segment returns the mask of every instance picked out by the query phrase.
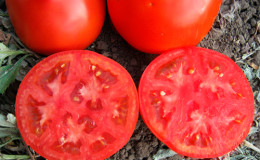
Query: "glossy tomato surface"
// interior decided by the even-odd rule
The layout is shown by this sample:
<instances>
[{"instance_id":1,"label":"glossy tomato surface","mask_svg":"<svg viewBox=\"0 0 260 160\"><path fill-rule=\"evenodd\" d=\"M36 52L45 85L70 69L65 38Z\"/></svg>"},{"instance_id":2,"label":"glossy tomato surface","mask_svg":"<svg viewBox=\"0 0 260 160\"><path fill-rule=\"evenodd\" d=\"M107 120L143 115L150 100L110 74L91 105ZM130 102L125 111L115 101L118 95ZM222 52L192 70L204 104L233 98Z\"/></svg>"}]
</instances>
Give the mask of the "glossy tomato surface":
<instances>
[{"instance_id":1,"label":"glossy tomato surface","mask_svg":"<svg viewBox=\"0 0 260 160\"><path fill-rule=\"evenodd\" d=\"M128 72L120 65L114 61L110 59L91 51L67 51L54 54L43 60L31 69L22 82L19 88L16 100L16 113L18 126L22 136L27 144L34 149L37 153L50 160L101 160L107 158L115 153L127 143L133 133L138 117L139 105L136 87Z\"/></svg>"},{"instance_id":2,"label":"glossy tomato surface","mask_svg":"<svg viewBox=\"0 0 260 160\"><path fill-rule=\"evenodd\" d=\"M222 0L156 0L158 1L150 0L107 0L109 14L113 24L122 37L131 45L138 50L148 53L159 53L174 48L184 46L189 46L198 44L209 31L218 13Z\"/></svg>"},{"instance_id":3,"label":"glossy tomato surface","mask_svg":"<svg viewBox=\"0 0 260 160\"><path fill-rule=\"evenodd\" d=\"M206 49L193 47L187 47L173 50L165 53L156 58L145 70L141 79L139 86L140 110L143 120L154 134L171 149L176 152L183 155L195 158L211 158L221 156L229 152L239 145L245 138L249 132L254 116L254 99L252 91L246 77L241 69L228 57L218 52Z\"/></svg>"},{"instance_id":4,"label":"glossy tomato surface","mask_svg":"<svg viewBox=\"0 0 260 160\"><path fill-rule=\"evenodd\" d=\"M102 29L105 17L105 0L46 0L42 1L36 0L7 0L6 4L11 21L18 36L26 46L36 52L47 55L66 50L77 49L83 49L90 45L97 37Z\"/></svg>"}]
</instances>

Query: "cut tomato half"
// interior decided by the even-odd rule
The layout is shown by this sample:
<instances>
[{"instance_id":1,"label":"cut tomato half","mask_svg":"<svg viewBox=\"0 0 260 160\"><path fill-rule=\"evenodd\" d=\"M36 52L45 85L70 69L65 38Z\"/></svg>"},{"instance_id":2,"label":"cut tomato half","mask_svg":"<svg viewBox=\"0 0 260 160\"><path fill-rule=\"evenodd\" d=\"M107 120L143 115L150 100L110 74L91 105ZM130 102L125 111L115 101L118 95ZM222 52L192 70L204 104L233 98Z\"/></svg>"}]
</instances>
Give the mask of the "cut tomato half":
<instances>
[{"instance_id":1,"label":"cut tomato half","mask_svg":"<svg viewBox=\"0 0 260 160\"><path fill-rule=\"evenodd\" d=\"M142 76L139 86L140 109L141 115L144 121L153 133L172 150L183 155L195 158L211 158L221 156L229 152L239 145L246 137L249 131L253 121L254 111L254 97L249 83L242 70L229 58L222 54L212 50L194 47L188 47L170 51L159 56L147 67Z\"/></svg>"},{"instance_id":2,"label":"cut tomato half","mask_svg":"<svg viewBox=\"0 0 260 160\"><path fill-rule=\"evenodd\" d=\"M134 131L138 116L139 105L137 91L134 83L130 75L121 65L110 59L91 51L66 51L49 56L31 69L22 82L18 91L16 102L16 113L18 126L22 136L27 144L33 148L38 153L44 157L51 160L99 160L107 158L115 153L127 143Z\"/></svg>"}]
</instances>

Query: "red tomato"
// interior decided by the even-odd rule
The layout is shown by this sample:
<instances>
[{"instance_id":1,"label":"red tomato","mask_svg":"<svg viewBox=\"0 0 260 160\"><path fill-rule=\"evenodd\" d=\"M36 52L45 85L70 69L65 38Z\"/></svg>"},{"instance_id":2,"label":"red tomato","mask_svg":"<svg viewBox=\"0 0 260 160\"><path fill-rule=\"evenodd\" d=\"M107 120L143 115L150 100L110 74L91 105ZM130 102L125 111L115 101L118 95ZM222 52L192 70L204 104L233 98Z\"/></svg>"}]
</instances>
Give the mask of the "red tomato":
<instances>
[{"instance_id":1,"label":"red tomato","mask_svg":"<svg viewBox=\"0 0 260 160\"><path fill-rule=\"evenodd\" d=\"M7 0L6 4L11 21L18 36L26 46L36 52L47 55L60 51L75 49L83 49L90 45L98 36L103 26L105 15L105 0L46 0L42 1L36 0Z\"/></svg>"},{"instance_id":2,"label":"red tomato","mask_svg":"<svg viewBox=\"0 0 260 160\"><path fill-rule=\"evenodd\" d=\"M18 126L22 136L27 144L33 148L38 153L44 157L51 160L99 160L107 158L112 155L125 145L130 138L135 128L138 117L139 106L137 90L133 81L128 73L121 65L110 59L90 51L69 51L51 55L32 68L22 82L18 91L16 102L16 113Z\"/></svg>"},{"instance_id":3,"label":"red tomato","mask_svg":"<svg viewBox=\"0 0 260 160\"><path fill-rule=\"evenodd\" d=\"M241 69L230 59L226 56L217 52L207 49L191 47L172 50L159 56L147 67L142 76L139 86L140 110L143 120L154 134L171 149L176 152L183 155L195 158L211 158L221 156L229 152L239 145L245 138L249 132L254 116L254 99L252 91L246 77Z\"/></svg>"},{"instance_id":4,"label":"red tomato","mask_svg":"<svg viewBox=\"0 0 260 160\"><path fill-rule=\"evenodd\" d=\"M138 50L149 53L159 53L177 47L194 45L198 44L209 31L219 10L222 0L160 0L156 1L152 0L107 0L109 15L116 29L127 42Z\"/></svg>"}]
</instances>

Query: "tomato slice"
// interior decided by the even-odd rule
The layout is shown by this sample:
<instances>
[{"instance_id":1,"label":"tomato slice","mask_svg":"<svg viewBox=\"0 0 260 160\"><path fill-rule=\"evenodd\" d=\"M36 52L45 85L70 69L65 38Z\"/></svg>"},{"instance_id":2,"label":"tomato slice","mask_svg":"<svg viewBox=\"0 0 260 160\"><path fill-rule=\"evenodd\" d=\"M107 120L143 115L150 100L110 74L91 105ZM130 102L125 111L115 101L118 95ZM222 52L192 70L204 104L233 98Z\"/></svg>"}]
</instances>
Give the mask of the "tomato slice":
<instances>
[{"instance_id":1,"label":"tomato slice","mask_svg":"<svg viewBox=\"0 0 260 160\"><path fill-rule=\"evenodd\" d=\"M91 160L103 159L107 158L115 153L127 143L133 133L138 117L139 106L137 90L133 81L129 74L121 65L110 59L91 51L67 51L52 55L42 61L32 68L22 82L18 91L16 102L16 113L18 126L22 136L27 144L42 156L51 160L60 159L68 160L73 159Z\"/></svg>"},{"instance_id":2,"label":"tomato slice","mask_svg":"<svg viewBox=\"0 0 260 160\"><path fill-rule=\"evenodd\" d=\"M140 110L143 120L154 134L171 149L176 152L183 155L196 158L211 158L221 156L232 150L242 142L249 132L253 120L254 112L254 98L250 85L242 71L233 61L226 56L217 52L206 49L194 47L188 47L170 51L159 56L147 67L142 76L139 86Z\"/></svg>"}]
</instances>

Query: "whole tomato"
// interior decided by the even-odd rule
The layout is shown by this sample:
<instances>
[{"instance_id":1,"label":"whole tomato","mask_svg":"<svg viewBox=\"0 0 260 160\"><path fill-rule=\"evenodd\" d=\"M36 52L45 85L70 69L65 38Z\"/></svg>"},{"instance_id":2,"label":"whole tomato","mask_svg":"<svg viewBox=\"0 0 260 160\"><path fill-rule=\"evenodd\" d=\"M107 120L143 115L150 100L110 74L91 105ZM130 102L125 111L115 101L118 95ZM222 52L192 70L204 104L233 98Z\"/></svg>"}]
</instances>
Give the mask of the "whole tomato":
<instances>
[{"instance_id":1,"label":"whole tomato","mask_svg":"<svg viewBox=\"0 0 260 160\"><path fill-rule=\"evenodd\" d=\"M98 36L102 28L105 17L105 0L6 0L6 4L11 21L18 36L27 47L36 52L47 55L60 51L75 49L83 49L90 45Z\"/></svg>"},{"instance_id":2,"label":"whole tomato","mask_svg":"<svg viewBox=\"0 0 260 160\"><path fill-rule=\"evenodd\" d=\"M141 51L149 53L160 53L167 50L178 47L195 45L199 43L209 31L218 13L222 0L146 0L107 0L109 14L113 24L121 36L132 46Z\"/></svg>"}]
</instances>

